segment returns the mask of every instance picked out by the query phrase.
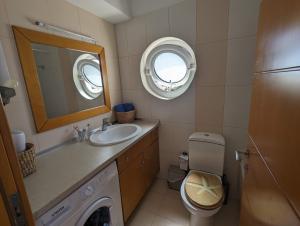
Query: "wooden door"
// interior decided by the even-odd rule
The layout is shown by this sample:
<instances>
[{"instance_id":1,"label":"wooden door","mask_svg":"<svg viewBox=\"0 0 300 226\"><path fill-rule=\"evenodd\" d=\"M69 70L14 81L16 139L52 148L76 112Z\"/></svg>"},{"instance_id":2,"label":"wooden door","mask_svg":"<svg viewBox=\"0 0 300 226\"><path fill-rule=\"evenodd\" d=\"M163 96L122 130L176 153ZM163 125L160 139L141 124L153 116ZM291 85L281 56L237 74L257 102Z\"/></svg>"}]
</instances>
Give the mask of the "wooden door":
<instances>
[{"instance_id":1,"label":"wooden door","mask_svg":"<svg viewBox=\"0 0 300 226\"><path fill-rule=\"evenodd\" d=\"M23 178L19 167L17 158L12 141L9 128L3 107L1 99L0 100L0 225L7 226L20 226L24 225L29 226L34 226L34 221L23 183Z\"/></svg>"},{"instance_id":2,"label":"wooden door","mask_svg":"<svg viewBox=\"0 0 300 226\"><path fill-rule=\"evenodd\" d=\"M249 155L247 171L243 187L242 197L240 226L300 226L300 138L300 31L300 0L262 0L259 27L258 31L256 65L253 82L249 130L250 143L248 147Z\"/></svg>"},{"instance_id":3,"label":"wooden door","mask_svg":"<svg viewBox=\"0 0 300 226\"><path fill-rule=\"evenodd\" d=\"M12 225L12 219L7 210L6 203L4 203L4 200L1 194L0 196L0 225L5 225L9 226Z\"/></svg>"}]
</instances>

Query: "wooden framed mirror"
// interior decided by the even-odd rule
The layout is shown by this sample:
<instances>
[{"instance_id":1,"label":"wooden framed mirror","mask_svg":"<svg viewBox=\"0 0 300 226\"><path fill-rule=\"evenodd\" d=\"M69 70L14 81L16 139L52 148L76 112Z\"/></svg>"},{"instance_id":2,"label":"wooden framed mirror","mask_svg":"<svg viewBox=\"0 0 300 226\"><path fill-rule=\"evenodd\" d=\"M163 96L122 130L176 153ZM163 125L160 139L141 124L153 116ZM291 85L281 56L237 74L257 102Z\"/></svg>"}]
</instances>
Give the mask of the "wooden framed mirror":
<instances>
[{"instance_id":1,"label":"wooden framed mirror","mask_svg":"<svg viewBox=\"0 0 300 226\"><path fill-rule=\"evenodd\" d=\"M41 132L95 116L108 112L111 110L107 73L104 48L102 46L62 37L50 34L13 26L13 30L25 81L33 115L37 132Z\"/></svg>"}]
</instances>

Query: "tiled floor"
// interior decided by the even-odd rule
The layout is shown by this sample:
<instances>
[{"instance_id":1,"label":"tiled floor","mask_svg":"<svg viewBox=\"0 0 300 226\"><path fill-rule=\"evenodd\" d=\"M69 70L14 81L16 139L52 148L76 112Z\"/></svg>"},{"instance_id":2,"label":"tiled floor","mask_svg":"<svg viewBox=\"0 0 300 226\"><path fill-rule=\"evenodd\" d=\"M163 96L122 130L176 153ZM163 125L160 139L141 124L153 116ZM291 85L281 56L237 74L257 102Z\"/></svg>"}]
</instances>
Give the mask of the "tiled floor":
<instances>
[{"instance_id":1,"label":"tiled floor","mask_svg":"<svg viewBox=\"0 0 300 226\"><path fill-rule=\"evenodd\" d=\"M180 196L179 192L172 190L168 189L167 186L166 181L161 179L157 179L139 206L133 214L129 220L126 226L189 226L189 214L181 202ZM215 222L215 226L238 226L239 216L239 207L237 202L231 201L229 205L223 206L220 212L216 216Z\"/></svg>"}]
</instances>

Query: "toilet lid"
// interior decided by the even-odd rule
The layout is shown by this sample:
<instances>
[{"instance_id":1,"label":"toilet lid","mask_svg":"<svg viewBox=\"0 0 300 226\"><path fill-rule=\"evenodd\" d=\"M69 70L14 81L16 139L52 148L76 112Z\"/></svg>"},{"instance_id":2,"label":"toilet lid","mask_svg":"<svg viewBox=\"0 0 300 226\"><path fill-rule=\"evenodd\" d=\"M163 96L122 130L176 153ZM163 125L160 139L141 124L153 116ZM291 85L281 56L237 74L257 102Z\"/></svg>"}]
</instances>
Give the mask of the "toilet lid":
<instances>
[{"instance_id":1,"label":"toilet lid","mask_svg":"<svg viewBox=\"0 0 300 226\"><path fill-rule=\"evenodd\" d=\"M209 209L207 210L218 208L222 204L223 200L223 191L222 182L219 176L199 171L192 171L187 177L185 184L185 192L189 201L193 204L199 207L205 209Z\"/></svg>"}]
</instances>

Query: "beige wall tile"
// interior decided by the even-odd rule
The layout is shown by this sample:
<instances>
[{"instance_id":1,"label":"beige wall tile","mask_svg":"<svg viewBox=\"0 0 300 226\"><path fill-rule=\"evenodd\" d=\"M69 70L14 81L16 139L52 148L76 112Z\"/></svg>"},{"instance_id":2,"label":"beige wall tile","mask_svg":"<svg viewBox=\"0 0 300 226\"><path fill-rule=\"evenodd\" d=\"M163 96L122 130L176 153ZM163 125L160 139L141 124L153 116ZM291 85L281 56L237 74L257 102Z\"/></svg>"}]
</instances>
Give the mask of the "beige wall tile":
<instances>
[{"instance_id":1,"label":"beige wall tile","mask_svg":"<svg viewBox=\"0 0 300 226\"><path fill-rule=\"evenodd\" d=\"M123 101L126 102L130 102L134 104L136 108L137 112L137 117L139 118L146 119L150 119L151 117L151 104L150 106L151 101L147 98L150 98L150 96L143 91L139 90L124 90L122 91L123 97Z\"/></svg>"},{"instance_id":2,"label":"beige wall tile","mask_svg":"<svg viewBox=\"0 0 300 226\"><path fill-rule=\"evenodd\" d=\"M126 56L119 58L119 67L120 75L121 85L123 90L128 90L129 84L128 86L129 81L129 79L128 81L130 71L129 62L130 57Z\"/></svg>"},{"instance_id":3,"label":"beige wall tile","mask_svg":"<svg viewBox=\"0 0 300 226\"><path fill-rule=\"evenodd\" d=\"M173 153L173 155L179 155L179 153L186 152L188 151L188 138L195 130L195 126L194 124L184 123L179 123L181 122L175 123L166 123L162 122L161 124L160 131L160 148L166 150L170 153Z\"/></svg>"},{"instance_id":4,"label":"beige wall tile","mask_svg":"<svg viewBox=\"0 0 300 226\"><path fill-rule=\"evenodd\" d=\"M228 180L230 184L230 191L229 198L232 199L239 199L240 197L240 165L238 161L236 161L235 156L235 151L245 151L247 146L248 140L248 135L247 128L240 128L228 127L224 126L223 131L226 141L225 158L224 171L227 176Z\"/></svg>"},{"instance_id":5,"label":"beige wall tile","mask_svg":"<svg viewBox=\"0 0 300 226\"><path fill-rule=\"evenodd\" d=\"M249 36L255 36L256 33L259 14L259 9L261 0L230 0L230 7L229 24L230 22L229 31L229 38L233 38Z\"/></svg>"},{"instance_id":6,"label":"beige wall tile","mask_svg":"<svg viewBox=\"0 0 300 226\"><path fill-rule=\"evenodd\" d=\"M128 22L127 27L127 37L128 49L128 53L130 56L140 54L142 54L144 50L145 50L147 45L146 30L146 24L145 17L139 17L133 19Z\"/></svg>"},{"instance_id":7,"label":"beige wall tile","mask_svg":"<svg viewBox=\"0 0 300 226\"><path fill-rule=\"evenodd\" d=\"M147 15L146 16L146 25L147 39L147 43L149 44L159 38L170 36L169 14L169 9L167 8L163 8L163 9L155 11Z\"/></svg>"},{"instance_id":8,"label":"beige wall tile","mask_svg":"<svg viewBox=\"0 0 300 226\"><path fill-rule=\"evenodd\" d=\"M131 55L131 56L120 58L120 68L121 76L122 88L125 90L141 90L143 87L140 74L140 63L141 55Z\"/></svg>"},{"instance_id":9,"label":"beige wall tile","mask_svg":"<svg viewBox=\"0 0 300 226\"><path fill-rule=\"evenodd\" d=\"M172 137L172 142L173 150L174 150L176 154L184 152L188 152L188 139L190 135L194 132L195 132L195 126L196 125L192 124L177 123L174 127L174 133Z\"/></svg>"},{"instance_id":10,"label":"beige wall tile","mask_svg":"<svg viewBox=\"0 0 300 226\"><path fill-rule=\"evenodd\" d=\"M168 169L170 165L178 165L178 154L174 154L174 153L169 151L168 149L164 149L160 148L160 171L158 177L161 178L167 178L168 174Z\"/></svg>"},{"instance_id":11,"label":"beige wall tile","mask_svg":"<svg viewBox=\"0 0 300 226\"><path fill-rule=\"evenodd\" d=\"M110 94L111 104L112 108L116 105L122 102L122 95L121 90L117 90L111 89L110 92L111 96Z\"/></svg>"},{"instance_id":12,"label":"beige wall tile","mask_svg":"<svg viewBox=\"0 0 300 226\"><path fill-rule=\"evenodd\" d=\"M214 124L210 124L205 122L198 122L196 125L196 131L206 132L217 133L222 134L223 132L223 128L221 126L217 126L213 123Z\"/></svg>"},{"instance_id":13,"label":"beige wall tile","mask_svg":"<svg viewBox=\"0 0 300 226\"><path fill-rule=\"evenodd\" d=\"M161 100L153 97L152 100L153 100L151 105L152 111L152 118L161 120L162 122L185 123L194 123L195 121L195 87L196 86L192 85L187 92L178 98L168 101Z\"/></svg>"},{"instance_id":14,"label":"beige wall tile","mask_svg":"<svg viewBox=\"0 0 300 226\"><path fill-rule=\"evenodd\" d=\"M58 145L64 142L73 138L73 125L67 125L54 130L49 131L42 133L37 136L38 143L41 150L45 150L50 148L56 145Z\"/></svg>"},{"instance_id":15,"label":"beige wall tile","mask_svg":"<svg viewBox=\"0 0 300 226\"><path fill-rule=\"evenodd\" d=\"M227 39L228 29L229 4L229 0L198 0L197 3L197 43L204 43L218 41Z\"/></svg>"},{"instance_id":16,"label":"beige wall tile","mask_svg":"<svg viewBox=\"0 0 300 226\"><path fill-rule=\"evenodd\" d=\"M232 39L228 41L228 55L227 64L226 81L226 85L251 85L251 81L252 75L254 71L255 53L256 45L256 37L248 37L250 38L236 39Z\"/></svg>"},{"instance_id":17,"label":"beige wall tile","mask_svg":"<svg viewBox=\"0 0 300 226\"><path fill-rule=\"evenodd\" d=\"M67 29L70 29L71 31L80 32L80 25L78 15L78 8L63 0L46 0L47 4L47 8L49 15L49 21L55 25L63 27Z\"/></svg>"},{"instance_id":18,"label":"beige wall tile","mask_svg":"<svg viewBox=\"0 0 300 226\"><path fill-rule=\"evenodd\" d=\"M8 16L6 11L6 7L4 3L4 0L0 0L0 37L9 38L11 35L12 37L8 23Z\"/></svg>"},{"instance_id":19,"label":"beige wall tile","mask_svg":"<svg viewBox=\"0 0 300 226\"><path fill-rule=\"evenodd\" d=\"M97 37L98 43L96 44L100 44L100 45L105 47L105 52L106 58L118 58L117 41L116 39L115 26L108 22L100 18L98 18L98 25L100 33L101 34L100 37Z\"/></svg>"},{"instance_id":20,"label":"beige wall tile","mask_svg":"<svg viewBox=\"0 0 300 226\"><path fill-rule=\"evenodd\" d=\"M31 22L35 20L40 20L46 22L50 22L50 17L48 9L47 0L28 0L24 1L12 0L4 0L4 1L6 5L7 13L9 21L10 24L15 25L21 26L34 29L37 30L43 30L32 24L34 23Z\"/></svg>"},{"instance_id":21,"label":"beige wall tile","mask_svg":"<svg viewBox=\"0 0 300 226\"><path fill-rule=\"evenodd\" d=\"M238 127L243 128L247 128L248 126L248 122L250 106L251 91L251 87L249 86L230 86L226 87L226 92L224 114L224 126Z\"/></svg>"},{"instance_id":22,"label":"beige wall tile","mask_svg":"<svg viewBox=\"0 0 300 226\"><path fill-rule=\"evenodd\" d=\"M79 16L79 20L81 32L87 35L91 36L97 40L97 41L101 40L101 35L99 25L99 18L94 15L84 10L80 9L78 9Z\"/></svg>"},{"instance_id":23,"label":"beige wall tile","mask_svg":"<svg viewBox=\"0 0 300 226\"><path fill-rule=\"evenodd\" d=\"M97 128L98 126L98 128L102 125L102 121L104 118L108 118L111 117L112 112L110 112L94 117L81 121L73 123L72 130L74 126L78 126L80 128L84 128L88 125L86 124L90 124L90 126L93 130L93 128Z\"/></svg>"},{"instance_id":24,"label":"beige wall tile","mask_svg":"<svg viewBox=\"0 0 300 226\"><path fill-rule=\"evenodd\" d=\"M232 154L233 152L234 154L233 149L243 151L243 149L245 149L248 143L248 133L247 128L230 127L226 126L223 128L223 132L225 139L226 137L226 144L228 148L228 149L232 150ZM235 156L230 154L231 156L229 157L233 160Z\"/></svg>"},{"instance_id":25,"label":"beige wall tile","mask_svg":"<svg viewBox=\"0 0 300 226\"><path fill-rule=\"evenodd\" d=\"M197 50L197 68L198 66L197 75L197 86L219 86L225 84L225 78L227 59L227 44L226 40L221 42L217 42L208 44L198 45Z\"/></svg>"},{"instance_id":26,"label":"beige wall tile","mask_svg":"<svg viewBox=\"0 0 300 226\"><path fill-rule=\"evenodd\" d=\"M175 5L170 7L169 12L170 27L171 35L182 39L188 43L193 47L196 43L196 0L187 0Z\"/></svg>"},{"instance_id":27,"label":"beige wall tile","mask_svg":"<svg viewBox=\"0 0 300 226\"><path fill-rule=\"evenodd\" d=\"M111 57L106 59L107 68L107 72L109 77L109 87L110 91L113 90L121 90L121 84L119 72L119 62L117 58L111 58Z\"/></svg>"},{"instance_id":28,"label":"beige wall tile","mask_svg":"<svg viewBox=\"0 0 300 226\"><path fill-rule=\"evenodd\" d=\"M167 150L170 152L171 152L173 137L174 128L174 124L170 123L162 122L160 123L159 134L159 146L161 150Z\"/></svg>"},{"instance_id":29,"label":"beige wall tile","mask_svg":"<svg viewBox=\"0 0 300 226\"><path fill-rule=\"evenodd\" d=\"M25 133L27 137L31 137L35 130L34 124L33 120L31 116L31 112L30 108L28 108L27 104L23 102L12 102L12 103L6 106L5 105L5 110L8 121L11 128L12 129L19 129L25 132Z\"/></svg>"},{"instance_id":30,"label":"beige wall tile","mask_svg":"<svg viewBox=\"0 0 300 226\"><path fill-rule=\"evenodd\" d=\"M197 114L196 115L196 121L197 129L201 125L208 125L213 126L218 128L222 128L223 123L224 105L224 98L225 90L224 86L210 86L206 87L197 87L197 91L196 110Z\"/></svg>"},{"instance_id":31,"label":"beige wall tile","mask_svg":"<svg viewBox=\"0 0 300 226\"><path fill-rule=\"evenodd\" d=\"M128 56L128 49L127 32L127 25L128 23L124 22L126 23L122 23L115 25L115 30L117 42L118 54L119 57L123 57Z\"/></svg>"}]
</instances>

